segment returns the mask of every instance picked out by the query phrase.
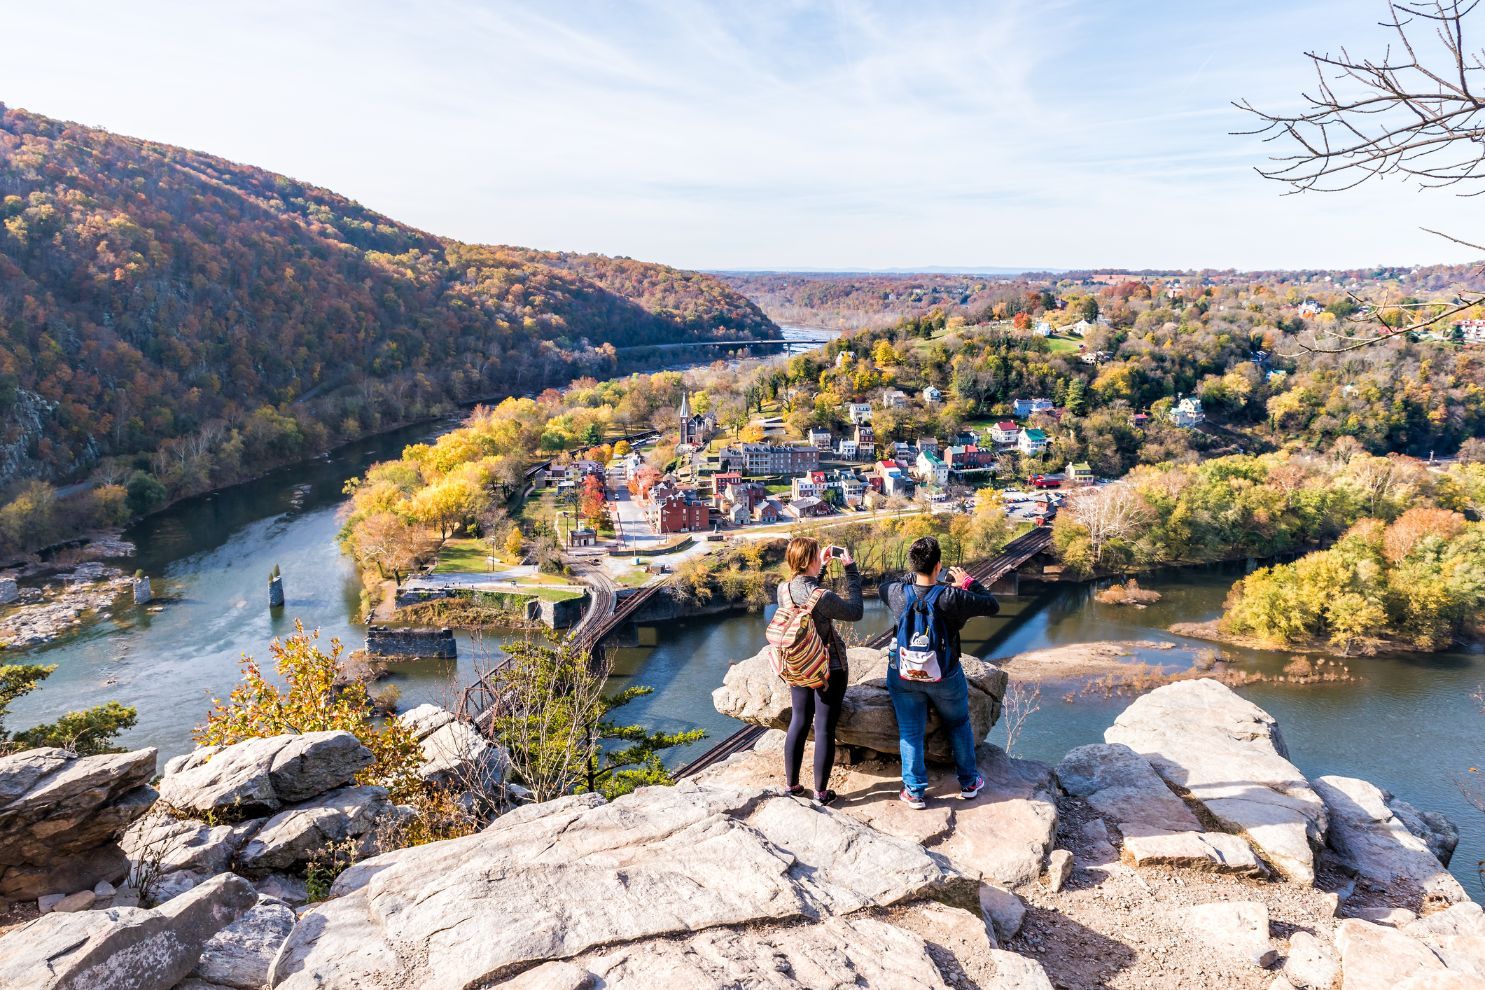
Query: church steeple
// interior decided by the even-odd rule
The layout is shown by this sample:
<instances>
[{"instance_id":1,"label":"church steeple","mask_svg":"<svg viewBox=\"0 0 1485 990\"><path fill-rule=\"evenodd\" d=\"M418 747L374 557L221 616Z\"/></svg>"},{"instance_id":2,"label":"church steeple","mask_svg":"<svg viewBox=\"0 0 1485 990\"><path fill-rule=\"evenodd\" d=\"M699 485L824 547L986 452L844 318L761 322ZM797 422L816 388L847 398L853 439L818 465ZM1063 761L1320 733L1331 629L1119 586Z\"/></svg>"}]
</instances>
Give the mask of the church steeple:
<instances>
[{"instance_id":1,"label":"church steeple","mask_svg":"<svg viewBox=\"0 0 1485 990\"><path fill-rule=\"evenodd\" d=\"M689 392L683 392L683 394L679 410L679 417L683 426L691 419L691 412L689 400Z\"/></svg>"}]
</instances>

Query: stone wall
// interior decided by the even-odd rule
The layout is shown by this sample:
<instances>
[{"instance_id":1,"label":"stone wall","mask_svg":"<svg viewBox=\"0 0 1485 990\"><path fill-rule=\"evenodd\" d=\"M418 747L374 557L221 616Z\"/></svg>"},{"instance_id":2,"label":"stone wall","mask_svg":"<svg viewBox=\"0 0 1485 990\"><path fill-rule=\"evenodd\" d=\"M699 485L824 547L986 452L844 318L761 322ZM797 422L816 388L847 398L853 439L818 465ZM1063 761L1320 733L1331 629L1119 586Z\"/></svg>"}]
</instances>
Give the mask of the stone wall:
<instances>
[{"instance_id":1,"label":"stone wall","mask_svg":"<svg viewBox=\"0 0 1485 990\"><path fill-rule=\"evenodd\" d=\"M0 578L0 606L14 602L18 597L19 593L17 583L14 578Z\"/></svg>"},{"instance_id":2,"label":"stone wall","mask_svg":"<svg viewBox=\"0 0 1485 990\"><path fill-rule=\"evenodd\" d=\"M447 628L399 627L371 626L367 630L366 651L371 657L404 657L450 659L457 657L457 647L452 629Z\"/></svg>"},{"instance_id":3,"label":"stone wall","mask_svg":"<svg viewBox=\"0 0 1485 990\"><path fill-rule=\"evenodd\" d=\"M588 605L588 597L584 597L553 602L537 598L530 599L527 604L527 615L530 620L540 622L552 629L568 629L580 620Z\"/></svg>"}]
</instances>

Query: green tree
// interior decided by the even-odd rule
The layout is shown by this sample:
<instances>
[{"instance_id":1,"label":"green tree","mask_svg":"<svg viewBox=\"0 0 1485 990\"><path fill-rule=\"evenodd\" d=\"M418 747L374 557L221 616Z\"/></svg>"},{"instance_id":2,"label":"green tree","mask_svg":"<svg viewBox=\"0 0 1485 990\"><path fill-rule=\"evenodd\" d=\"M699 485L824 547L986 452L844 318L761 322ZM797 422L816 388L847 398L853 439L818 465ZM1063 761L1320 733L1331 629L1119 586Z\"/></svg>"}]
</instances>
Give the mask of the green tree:
<instances>
[{"instance_id":1,"label":"green tree","mask_svg":"<svg viewBox=\"0 0 1485 990\"><path fill-rule=\"evenodd\" d=\"M137 724L137 714L134 708L111 702L86 710L68 712L57 720L15 733L8 732L5 723L10 705L18 698L30 692L56 669L54 665L0 664L0 753L39 747L61 747L86 755L118 751L112 744L116 736Z\"/></svg>"},{"instance_id":2,"label":"green tree","mask_svg":"<svg viewBox=\"0 0 1485 990\"><path fill-rule=\"evenodd\" d=\"M499 694L494 723L510 754L514 769L539 802L576 791L593 791L611 798L649 784L673 783L660 758L661 751L705 738L703 729L675 733L655 732L636 725L623 725L609 717L613 711L653 690L642 686L629 687L610 697L602 693L608 674L605 663L594 663L588 653L555 636L549 646L526 640L508 645L509 660L498 673Z\"/></svg>"}]
</instances>

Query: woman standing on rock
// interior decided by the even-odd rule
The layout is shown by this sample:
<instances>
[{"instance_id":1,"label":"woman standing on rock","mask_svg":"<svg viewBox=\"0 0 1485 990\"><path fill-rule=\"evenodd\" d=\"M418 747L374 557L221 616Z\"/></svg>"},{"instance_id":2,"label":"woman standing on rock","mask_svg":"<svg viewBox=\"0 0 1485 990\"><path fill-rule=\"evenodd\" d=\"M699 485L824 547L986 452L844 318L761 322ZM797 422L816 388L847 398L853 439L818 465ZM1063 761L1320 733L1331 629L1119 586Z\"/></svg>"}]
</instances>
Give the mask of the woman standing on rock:
<instances>
[{"instance_id":1,"label":"woman standing on rock","mask_svg":"<svg viewBox=\"0 0 1485 990\"><path fill-rule=\"evenodd\" d=\"M820 638L829 648L828 681L821 687L790 685L792 712L784 749L786 782L790 794L801 794L805 791L799 783L805 741L814 722L814 800L823 806L835 801L835 792L827 788L835 756L835 735L849 678L845 644L833 625L836 620L855 622L863 617L862 583L858 567L848 549L839 546L821 547L816 539L796 536L787 546L786 561L792 577L777 588L780 608L795 608L815 599L809 615ZM832 560L841 563L848 586L844 596L821 586L821 573Z\"/></svg>"}]
</instances>

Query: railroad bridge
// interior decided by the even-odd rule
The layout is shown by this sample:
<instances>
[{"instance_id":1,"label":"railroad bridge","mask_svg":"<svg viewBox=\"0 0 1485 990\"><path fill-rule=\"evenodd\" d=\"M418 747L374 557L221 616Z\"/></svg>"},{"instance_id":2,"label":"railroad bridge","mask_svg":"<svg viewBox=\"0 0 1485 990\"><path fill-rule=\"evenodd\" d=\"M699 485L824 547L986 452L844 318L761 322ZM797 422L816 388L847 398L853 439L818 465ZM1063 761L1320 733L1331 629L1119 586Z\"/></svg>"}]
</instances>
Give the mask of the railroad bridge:
<instances>
[{"instance_id":1,"label":"railroad bridge","mask_svg":"<svg viewBox=\"0 0 1485 990\"><path fill-rule=\"evenodd\" d=\"M574 648L593 654L601 648L604 639L628 622L667 582L649 585L621 598L617 586L600 571L596 570L586 578L592 593L592 603L582 619L568 635ZM1051 546L1050 527L1038 527L1010 542L994 557L970 565L964 568L983 584L992 587ZM500 691L497 681L505 665L502 661L462 692L458 714L488 736ZM754 744L766 729L748 725L676 772L677 778L688 776ZM887 630L867 641L866 646L881 649L890 642L894 631Z\"/></svg>"}]
</instances>

